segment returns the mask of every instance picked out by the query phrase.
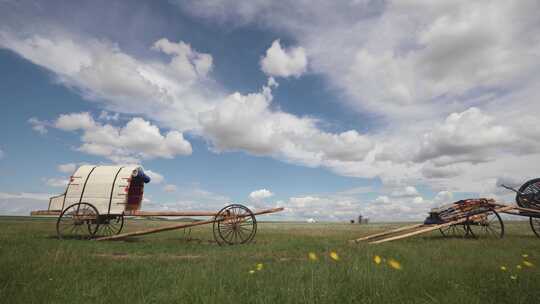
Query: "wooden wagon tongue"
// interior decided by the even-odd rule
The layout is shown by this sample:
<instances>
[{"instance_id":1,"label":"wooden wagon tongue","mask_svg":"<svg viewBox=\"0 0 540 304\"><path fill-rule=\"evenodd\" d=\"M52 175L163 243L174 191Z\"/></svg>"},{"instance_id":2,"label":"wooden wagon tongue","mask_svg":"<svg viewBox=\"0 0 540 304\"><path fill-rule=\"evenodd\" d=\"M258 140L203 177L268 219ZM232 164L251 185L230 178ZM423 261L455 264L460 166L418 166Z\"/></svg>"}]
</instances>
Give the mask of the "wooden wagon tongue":
<instances>
[{"instance_id":1,"label":"wooden wagon tongue","mask_svg":"<svg viewBox=\"0 0 540 304\"><path fill-rule=\"evenodd\" d=\"M192 227L201 225L212 224L212 223L227 220L223 218L219 219L212 219L211 220L180 224L169 226L149 229L145 230L137 231L126 233L111 236L96 238L95 240L99 241L108 240L114 240L121 239L132 236L137 236L160 232L180 229ZM258 211L253 213L254 216L259 215L273 213L278 212L284 210L284 208L275 208ZM199 214L206 215L217 215L216 213L202 212L198 212ZM170 212L163 212L163 216L175 216ZM197 216L192 212L185 212L184 214L187 216ZM241 218L246 217L251 215L238 215L237 218ZM182 212L177 212L173 214L178 214ZM150 211L145 214L151 213ZM158 212L152 212L155 213L160 213Z\"/></svg>"}]
</instances>

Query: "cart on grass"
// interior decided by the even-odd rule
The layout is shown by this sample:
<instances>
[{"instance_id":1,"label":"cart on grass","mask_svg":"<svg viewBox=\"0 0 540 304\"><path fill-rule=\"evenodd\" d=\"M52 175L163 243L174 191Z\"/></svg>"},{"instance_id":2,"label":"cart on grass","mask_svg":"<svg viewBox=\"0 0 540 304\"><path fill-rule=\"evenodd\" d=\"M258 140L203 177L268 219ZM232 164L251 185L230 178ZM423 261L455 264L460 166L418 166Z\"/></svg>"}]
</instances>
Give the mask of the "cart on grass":
<instances>
[{"instance_id":1,"label":"cart on grass","mask_svg":"<svg viewBox=\"0 0 540 304\"><path fill-rule=\"evenodd\" d=\"M31 216L58 216L56 227L57 234L60 239L71 238L103 240L111 240L166 231L190 228L195 226L212 224L214 240L220 245L225 244L243 244L252 241L257 231L257 224L256 215L267 214L282 211L283 207L252 212L248 207L238 204L227 205L217 212L199 211L139 211L143 200L144 184L150 182L150 177L146 175L141 167L135 166L97 166L83 165L77 169L70 179L65 192L60 195L50 198L48 209L44 210L32 211ZM202 217L211 217L207 220L197 221L125 233L121 233L124 227L126 217Z\"/></svg>"},{"instance_id":2,"label":"cart on grass","mask_svg":"<svg viewBox=\"0 0 540 304\"><path fill-rule=\"evenodd\" d=\"M535 235L540 238L540 178L527 181L518 190L504 185L502 187L516 192L516 205L501 204L492 199L482 198L461 200L452 204L432 209L424 223L401 227L391 230L362 237L351 241L358 243L362 241L368 241L371 245L410 237L437 230L445 237L469 237L476 238L481 237L502 238L504 234L504 224L500 213L529 217L530 226Z\"/></svg>"}]
</instances>

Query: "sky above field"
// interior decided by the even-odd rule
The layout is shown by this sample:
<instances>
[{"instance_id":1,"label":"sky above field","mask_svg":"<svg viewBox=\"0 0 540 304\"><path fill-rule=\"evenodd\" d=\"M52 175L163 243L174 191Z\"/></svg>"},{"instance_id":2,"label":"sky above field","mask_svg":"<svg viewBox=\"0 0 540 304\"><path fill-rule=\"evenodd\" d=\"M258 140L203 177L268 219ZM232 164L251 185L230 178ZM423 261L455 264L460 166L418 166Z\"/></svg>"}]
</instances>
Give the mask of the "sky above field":
<instances>
[{"instance_id":1,"label":"sky above field","mask_svg":"<svg viewBox=\"0 0 540 304\"><path fill-rule=\"evenodd\" d=\"M517 185L540 174L540 1L509 1L258 1L211 0L185 1L20 1L0 0L0 214L28 214L29 210L46 208L48 196L63 192L70 173L80 164L141 164L154 179L145 189L144 210L215 210L232 200L256 208L282 206L287 209L273 219L302 220L350 220L361 214L375 221L422 220L430 208L466 197L486 196L509 201L514 196L497 186L502 183Z\"/></svg>"}]
</instances>

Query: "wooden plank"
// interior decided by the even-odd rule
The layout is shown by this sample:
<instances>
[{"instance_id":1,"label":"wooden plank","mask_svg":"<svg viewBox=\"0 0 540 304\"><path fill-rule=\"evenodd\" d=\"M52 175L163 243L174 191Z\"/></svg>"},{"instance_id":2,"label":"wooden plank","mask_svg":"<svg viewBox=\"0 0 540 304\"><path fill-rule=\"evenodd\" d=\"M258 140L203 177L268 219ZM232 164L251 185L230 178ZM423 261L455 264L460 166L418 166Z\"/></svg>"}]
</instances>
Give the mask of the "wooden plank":
<instances>
[{"instance_id":1,"label":"wooden plank","mask_svg":"<svg viewBox=\"0 0 540 304\"><path fill-rule=\"evenodd\" d=\"M404 226L394 229L387 231L382 232L369 235L352 240L351 241L351 242L355 242L357 243L361 241L364 241L375 238L398 232L409 229L417 228L418 227L423 226L423 224L413 224L415 225Z\"/></svg>"},{"instance_id":2,"label":"wooden plank","mask_svg":"<svg viewBox=\"0 0 540 304\"><path fill-rule=\"evenodd\" d=\"M401 239L433 231L442 228L456 224L466 221L465 217L462 219L442 224L436 225L425 226L412 232L397 235L392 237L384 238L383 239L370 242L369 244L379 244L385 242Z\"/></svg>"},{"instance_id":3,"label":"wooden plank","mask_svg":"<svg viewBox=\"0 0 540 304\"><path fill-rule=\"evenodd\" d=\"M144 230L126 233L111 236L96 238L97 241L110 240L120 239L132 236L137 236L155 233L160 232L180 229L202 225L214 223L216 221L213 219L210 220L197 222L179 224L170 226L155 228ZM268 209L252 213L255 215L259 215L273 213L278 212L283 210L285 208L276 208L272 209Z\"/></svg>"}]
</instances>

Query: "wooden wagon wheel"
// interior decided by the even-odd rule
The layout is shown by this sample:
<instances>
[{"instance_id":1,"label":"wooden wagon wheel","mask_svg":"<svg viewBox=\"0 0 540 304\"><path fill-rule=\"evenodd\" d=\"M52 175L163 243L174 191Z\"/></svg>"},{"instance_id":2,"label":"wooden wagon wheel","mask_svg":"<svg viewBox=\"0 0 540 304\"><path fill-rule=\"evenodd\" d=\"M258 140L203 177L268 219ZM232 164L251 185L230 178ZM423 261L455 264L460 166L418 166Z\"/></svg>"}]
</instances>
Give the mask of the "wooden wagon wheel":
<instances>
[{"instance_id":1,"label":"wooden wagon wheel","mask_svg":"<svg viewBox=\"0 0 540 304\"><path fill-rule=\"evenodd\" d=\"M73 238L82 239L92 238L96 233L99 227L98 220L99 214L96 208L92 205L88 203L75 203L63 210L57 221L56 227L58 238L61 239Z\"/></svg>"},{"instance_id":2,"label":"wooden wagon wheel","mask_svg":"<svg viewBox=\"0 0 540 304\"><path fill-rule=\"evenodd\" d=\"M97 234L101 236L110 236L119 234L122 230L124 225L124 217L123 213L118 215L100 216L99 225L99 229Z\"/></svg>"},{"instance_id":3,"label":"wooden wagon wheel","mask_svg":"<svg viewBox=\"0 0 540 304\"><path fill-rule=\"evenodd\" d=\"M254 237L257 230L257 222L255 216L248 207L238 204L233 204L222 208L214 218L213 228L214 238L219 245L226 244L231 245L249 243Z\"/></svg>"},{"instance_id":4,"label":"wooden wagon wheel","mask_svg":"<svg viewBox=\"0 0 540 304\"><path fill-rule=\"evenodd\" d=\"M531 228L537 237L540 237L540 218L530 217L530 224Z\"/></svg>"},{"instance_id":5,"label":"wooden wagon wheel","mask_svg":"<svg viewBox=\"0 0 540 304\"><path fill-rule=\"evenodd\" d=\"M466 226L462 224L455 224L457 225L452 225L442 228L439 229L440 233L445 237L457 237L455 238L461 237L465 237L468 231Z\"/></svg>"},{"instance_id":6,"label":"wooden wagon wheel","mask_svg":"<svg viewBox=\"0 0 540 304\"><path fill-rule=\"evenodd\" d=\"M469 235L475 238L480 237L502 238L504 235L504 225L502 220L499 214L495 210L491 209L489 211L479 214L474 215L468 218L467 219L466 224Z\"/></svg>"},{"instance_id":7,"label":"wooden wagon wheel","mask_svg":"<svg viewBox=\"0 0 540 304\"><path fill-rule=\"evenodd\" d=\"M519 188L519 192L516 196L516 202L520 207L536 209L540 209L540 178L530 180L525 183Z\"/></svg>"}]
</instances>

